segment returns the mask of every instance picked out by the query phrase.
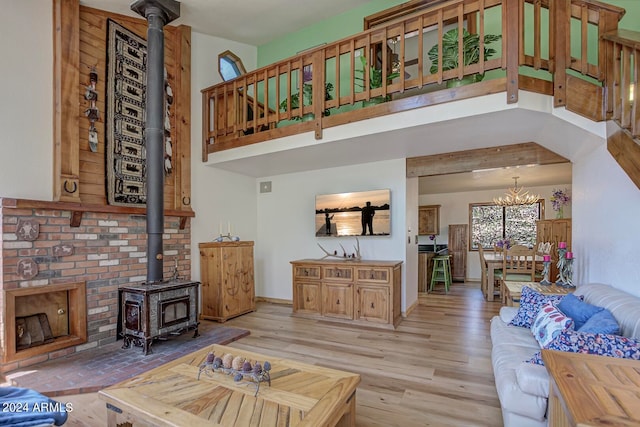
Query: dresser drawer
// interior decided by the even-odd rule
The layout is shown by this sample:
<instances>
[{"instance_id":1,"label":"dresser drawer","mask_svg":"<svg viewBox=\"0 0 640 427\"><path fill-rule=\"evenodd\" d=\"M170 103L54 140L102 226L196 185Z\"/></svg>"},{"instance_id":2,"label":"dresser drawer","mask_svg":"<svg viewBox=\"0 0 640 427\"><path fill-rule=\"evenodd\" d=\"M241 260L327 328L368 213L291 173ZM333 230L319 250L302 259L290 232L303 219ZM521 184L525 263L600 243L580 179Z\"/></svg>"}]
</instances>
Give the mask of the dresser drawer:
<instances>
[{"instance_id":1,"label":"dresser drawer","mask_svg":"<svg viewBox=\"0 0 640 427\"><path fill-rule=\"evenodd\" d=\"M320 270L321 272L320 266L312 265L294 265L293 272L294 278L299 279L305 279L310 280L315 279L320 280Z\"/></svg>"},{"instance_id":2,"label":"dresser drawer","mask_svg":"<svg viewBox=\"0 0 640 427\"><path fill-rule=\"evenodd\" d=\"M332 266L322 266L322 279L328 281L353 282L353 267L349 266L334 265Z\"/></svg>"},{"instance_id":3,"label":"dresser drawer","mask_svg":"<svg viewBox=\"0 0 640 427\"><path fill-rule=\"evenodd\" d=\"M391 273L391 269L383 267L371 267L367 268L358 268L356 272L356 278L357 282L366 283L371 283L386 284L390 283Z\"/></svg>"}]
</instances>

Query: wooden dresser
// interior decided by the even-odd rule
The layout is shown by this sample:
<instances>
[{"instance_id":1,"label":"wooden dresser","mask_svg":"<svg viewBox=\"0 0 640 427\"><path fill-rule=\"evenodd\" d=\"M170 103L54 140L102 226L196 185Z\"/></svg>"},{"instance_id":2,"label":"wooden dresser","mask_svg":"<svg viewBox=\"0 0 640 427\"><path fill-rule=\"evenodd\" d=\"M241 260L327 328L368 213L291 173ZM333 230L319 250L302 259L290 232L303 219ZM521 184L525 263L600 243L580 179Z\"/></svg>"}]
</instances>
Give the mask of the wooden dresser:
<instances>
[{"instance_id":1,"label":"wooden dresser","mask_svg":"<svg viewBox=\"0 0 640 427\"><path fill-rule=\"evenodd\" d=\"M542 349L543 360L551 378L549 401L549 427L605 427L618 426L623 427L640 426L640 361L602 356L562 352Z\"/></svg>"},{"instance_id":2,"label":"wooden dresser","mask_svg":"<svg viewBox=\"0 0 640 427\"><path fill-rule=\"evenodd\" d=\"M307 259L292 261L293 291L293 315L316 318L328 318L335 320L393 329L399 324L401 316L401 261L364 261L318 260Z\"/></svg>"},{"instance_id":3,"label":"wooden dresser","mask_svg":"<svg viewBox=\"0 0 640 427\"><path fill-rule=\"evenodd\" d=\"M255 301L253 241L239 241L235 242L208 242L199 244L200 255L202 300L202 308L201 319L215 320L223 322L230 318L255 310Z\"/></svg>"}]
</instances>

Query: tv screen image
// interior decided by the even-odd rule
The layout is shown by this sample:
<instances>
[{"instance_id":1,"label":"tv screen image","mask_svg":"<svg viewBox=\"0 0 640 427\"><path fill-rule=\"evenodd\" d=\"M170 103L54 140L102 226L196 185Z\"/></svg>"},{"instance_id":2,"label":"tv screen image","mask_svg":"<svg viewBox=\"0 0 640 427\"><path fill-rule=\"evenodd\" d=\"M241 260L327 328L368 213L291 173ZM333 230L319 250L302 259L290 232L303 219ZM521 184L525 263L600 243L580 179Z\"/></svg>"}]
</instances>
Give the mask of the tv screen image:
<instances>
[{"instance_id":1,"label":"tv screen image","mask_svg":"<svg viewBox=\"0 0 640 427\"><path fill-rule=\"evenodd\" d=\"M317 195L315 202L315 236L320 237L363 236L363 235L384 236L390 235L390 189Z\"/></svg>"}]
</instances>

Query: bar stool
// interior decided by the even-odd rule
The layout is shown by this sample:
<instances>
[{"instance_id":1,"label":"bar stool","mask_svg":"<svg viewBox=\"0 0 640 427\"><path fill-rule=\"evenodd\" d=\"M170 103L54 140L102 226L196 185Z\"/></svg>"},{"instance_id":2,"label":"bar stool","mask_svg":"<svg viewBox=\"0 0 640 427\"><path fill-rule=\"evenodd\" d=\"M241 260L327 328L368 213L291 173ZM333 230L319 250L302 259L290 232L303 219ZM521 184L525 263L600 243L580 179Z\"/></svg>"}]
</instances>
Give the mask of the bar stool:
<instances>
[{"instance_id":1,"label":"bar stool","mask_svg":"<svg viewBox=\"0 0 640 427\"><path fill-rule=\"evenodd\" d=\"M452 283L451 275L450 256L448 255L441 255L433 258L433 269L430 287L429 292L432 292L436 282L443 282L445 286L445 293L447 293Z\"/></svg>"}]
</instances>

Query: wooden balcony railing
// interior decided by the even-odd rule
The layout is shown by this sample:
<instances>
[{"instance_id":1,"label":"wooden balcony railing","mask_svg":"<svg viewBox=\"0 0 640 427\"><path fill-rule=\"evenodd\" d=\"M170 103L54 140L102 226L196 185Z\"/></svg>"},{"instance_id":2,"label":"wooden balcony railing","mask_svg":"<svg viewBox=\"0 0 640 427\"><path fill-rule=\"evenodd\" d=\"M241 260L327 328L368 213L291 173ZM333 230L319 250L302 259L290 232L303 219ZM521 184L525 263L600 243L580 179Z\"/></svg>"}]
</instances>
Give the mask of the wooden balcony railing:
<instances>
[{"instance_id":1,"label":"wooden balcony railing","mask_svg":"<svg viewBox=\"0 0 640 427\"><path fill-rule=\"evenodd\" d=\"M624 9L593 0L451 0L429 3L425 8L347 38L319 47L248 73L234 80L203 89L203 162L214 152L310 131L320 139L325 128L392 113L455 100L505 91L507 103L517 102L519 89L553 95L555 104L597 121L613 118L637 136L639 125L637 74L638 33L618 30L618 23L624 14ZM462 63L463 30L479 36L479 53L487 47L495 49L495 55L448 70L440 61L434 69L428 53L431 48L442 57L443 35L452 29L458 29L458 63ZM476 74L486 75L483 81L464 86L450 87L451 83ZM486 46L484 42L486 34L502 35L499 41ZM631 83L635 83L634 101L628 102Z\"/></svg>"}]
</instances>

